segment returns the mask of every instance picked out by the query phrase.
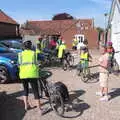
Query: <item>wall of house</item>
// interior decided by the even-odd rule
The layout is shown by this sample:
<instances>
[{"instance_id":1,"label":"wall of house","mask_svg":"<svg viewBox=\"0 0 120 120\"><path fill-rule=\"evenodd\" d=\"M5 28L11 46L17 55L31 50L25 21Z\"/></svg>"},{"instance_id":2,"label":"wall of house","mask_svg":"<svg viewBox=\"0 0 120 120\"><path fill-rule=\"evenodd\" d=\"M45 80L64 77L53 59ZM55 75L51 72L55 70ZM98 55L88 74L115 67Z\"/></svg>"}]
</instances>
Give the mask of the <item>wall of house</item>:
<instances>
[{"instance_id":1,"label":"wall of house","mask_svg":"<svg viewBox=\"0 0 120 120\"><path fill-rule=\"evenodd\" d=\"M113 42L113 46L115 50L116 51L120 51L120 12L118 8L118 6L116 3L115 8L113 13L113 17L111 23L111 41ZM115 56L116 59L120 66L120 53L116 53Z\"/></svg>"},{"instance_id":2,"label":"wall of house","mask_svg":"<svg viewBox=\"0 0 120 120\"><path fill-rule=\"evenodd\" d=\"M0 23L0 38L7 37L14 37L18 34L16 34L16 29L17 31L16 25L8 24L4 23Z\"/></svg>"},{"instance_id":3,"label":"wall of house","mask_svg":"<svg viewBox=\"0 0 120 120\"><path fill-rule=\"evenodd\" d=\"M98 42L97 44L98 40L98 32L94 29L89 29L91 30L86 30L81 32L80 34L82 34L86 37L84 38L88 40L88 47L91 48L97 48L98 46ZM72 28L64 33L63 35L62 33L63 38L66 42L68 48L72 48L72 42L74 35L79 34L74 26L73 28Z\"/></svg>"},{"instance_id":4,"label":"wall of house","mask_svg":"<svg viewBox=\"0 0 120 120\"><path fill-rule=\"evenodd\" d=\"M76 33L76 31L75 27L72 27L72 28L68 30L63 33L62 32L62 36L65 41L67 45L67 47L71 49L72 47L72 42L73 38Z\"/></svg>"}]
</instances>

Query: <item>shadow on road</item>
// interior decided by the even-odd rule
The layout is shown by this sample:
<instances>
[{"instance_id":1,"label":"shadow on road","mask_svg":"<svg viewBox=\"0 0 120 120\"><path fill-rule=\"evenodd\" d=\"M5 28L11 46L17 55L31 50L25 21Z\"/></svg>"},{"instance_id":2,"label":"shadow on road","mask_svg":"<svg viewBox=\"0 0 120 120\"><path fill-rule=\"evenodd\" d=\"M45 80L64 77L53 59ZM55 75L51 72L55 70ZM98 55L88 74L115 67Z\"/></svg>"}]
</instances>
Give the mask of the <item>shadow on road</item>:
<instances>
[{"instance_id":1,"label":"shadow on road","mask_svg":"<svg viewBox=\"0 0 120 120\"><path fill-rule=\"evenodd\" d=\"M120 96L120 88L113 88L113 90L112 88L113 92L110 92L109 95L111 96L110 99L113 99L119 96Z\"/></svg>"},{"instance_id":2,"label":"shadow on road","mask_svg":"<svg viewBox=\"0 0 120 120\"><path fill-rule=\"evenodd\" d=\"M77 90L75 91L70 91L70 101L65 105L67 108L66 113L62 116L65 118L76 118L83 114L84 111L90 108L90 106L82 100L78 98L81 96L86 92L83 90Z\"/></svg>"},{"instance_id":3,"label":"shadow on road","mask_svg":"<svg viewBox=\"0 0 120 120\"><path fill-rule=\"evenodd\" d=\"M22 120L24 118L25 114L24 105L23 101L18 99L13 96L8 95L4 92L2 93L0 93L0 120Z\"/></svg>"}]
</instances>

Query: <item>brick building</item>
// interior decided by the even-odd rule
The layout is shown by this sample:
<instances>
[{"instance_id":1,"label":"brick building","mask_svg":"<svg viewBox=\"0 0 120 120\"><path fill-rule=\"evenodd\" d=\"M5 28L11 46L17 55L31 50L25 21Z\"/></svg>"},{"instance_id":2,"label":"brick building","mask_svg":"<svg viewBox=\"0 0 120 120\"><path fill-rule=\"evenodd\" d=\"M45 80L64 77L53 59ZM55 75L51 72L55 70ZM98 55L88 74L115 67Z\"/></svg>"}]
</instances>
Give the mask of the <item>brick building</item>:
<instances>
[{"instance_id":1,"label":"brick building","mask_svg":"<svg viewBox=\"0 0 120 120\"><path fill-rule=\"evenodd\" d=\"M17 22L7 15L1 10L0 11L0 39L7 38L11 38L19 36L19 24Z\"/></svg>"},{"instance_id":2,"label":"brick building","mask_svg":"<svg viewBox=\"0 0 120 120\"><path fill-rule=\"evenodd\" d=\"M94 27L94 23L93 19L79 19L77 20L58 20L42 21L27 21L27 27L29 28L29 32L31 30L38 35L39 34L53 35L56 36L54 35L58 36L61 35L66 42L68 48L71 48L72 46L72 42L73 38L75 35L80 37L83 36L85 37L83 38L88 40L89 47L92 48L96 48L97 46L98 35L97 31Z\"/></svg>"}]
</instances>

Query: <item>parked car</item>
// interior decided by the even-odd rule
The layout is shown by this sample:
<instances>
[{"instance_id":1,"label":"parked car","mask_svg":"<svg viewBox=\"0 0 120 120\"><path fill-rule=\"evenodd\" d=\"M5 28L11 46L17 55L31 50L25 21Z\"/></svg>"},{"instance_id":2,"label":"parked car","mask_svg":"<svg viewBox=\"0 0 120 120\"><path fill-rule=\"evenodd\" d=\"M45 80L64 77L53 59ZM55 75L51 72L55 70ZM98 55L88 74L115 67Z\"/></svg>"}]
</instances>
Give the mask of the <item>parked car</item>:
<instances>
[{"instance_id":1,"label":"parked car","mask_svg":"<svg viewBox=\"0 0 120 120\"><path fill-rule=\"evenodd\" d=\"M9 48L11 51L19 53L17 52L21 52L23 47L22 48L22 44L21 40L0 40L0 43Z\"/></svg>"},{"instance_id":2,"label":"parked car","mask_svg":"<svg viewBox=\"0 0 120 120\"><path fill-rule=\"evenodd\" d=\"M13 81L18 79L18 73L17 58L17 54L11 51L7 48L0 46L0 83L5 83Z\"/></svg>"}]
</instances>

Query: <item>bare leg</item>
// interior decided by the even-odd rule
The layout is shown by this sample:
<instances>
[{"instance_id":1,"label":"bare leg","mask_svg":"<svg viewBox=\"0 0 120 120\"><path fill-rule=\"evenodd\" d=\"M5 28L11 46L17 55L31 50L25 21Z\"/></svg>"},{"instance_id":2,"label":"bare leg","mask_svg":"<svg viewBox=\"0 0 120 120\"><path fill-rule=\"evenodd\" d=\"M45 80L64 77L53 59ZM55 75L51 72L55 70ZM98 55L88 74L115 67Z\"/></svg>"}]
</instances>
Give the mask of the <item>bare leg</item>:
<instances>
[{"instance_id":1,"label":"bare leg","mask_svg":"<svg viewBox=\"0 0 120 120\"><path fill-rule=\"evenodd\" d=\"M28 108L29 103L28 100L28 96L23 96L25 108L26 111Z\"/></svg>"},{"instance_id":2,"label":"bare leg","mask_svg":"<svg viewBox=\"0 0 120 120\"><path fill-rule=\"evenodd\" d=\"M36 104L39 109L41 109L41 104L39 99L36 99Z\"/></svg>"},{"instance_id":3,"label":"bare leg","mask_svg":"<svg viewBox=\"0 0 120 120\"><path fill-rule=\"evenodd\" d=\"M100 90L103 96L104 92L104 87L101 87Z\"/></svg>"},{"instance_id":4,"label":"bare leg","mask_svg":"<svg viewBox=\"0 0 120 120\"><path fill-rule=\"evenodd\" d=\"M107 97L108 93L108 88L106 87L104 87L104 93Z\"/></svg>"}]
</instances>

